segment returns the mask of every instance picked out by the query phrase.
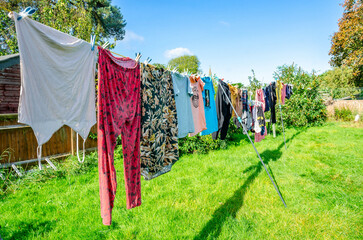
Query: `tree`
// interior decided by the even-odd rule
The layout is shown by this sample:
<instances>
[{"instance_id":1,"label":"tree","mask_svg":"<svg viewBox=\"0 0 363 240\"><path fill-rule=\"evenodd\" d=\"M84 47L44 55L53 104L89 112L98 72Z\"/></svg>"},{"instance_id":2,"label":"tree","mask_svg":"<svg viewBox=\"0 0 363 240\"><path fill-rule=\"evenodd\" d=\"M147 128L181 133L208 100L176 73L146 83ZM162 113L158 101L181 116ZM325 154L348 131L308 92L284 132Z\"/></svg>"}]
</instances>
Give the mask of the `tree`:
<instances>
[{"instance_id":1,"label":"tree","mask_svg":"<svg viewBox=\"0 0 363 240\"><path fill-rule=\"evenodd\" d=\"M165 64L157 63L155 63L151 64L158 68L164 68L165 69L166 68Z\"/></svg>"},{"instance_id":2,"label":"tree","mask_svg":"<svg viewBox=\"0 0 363 240\"><path fill-rule=\"evenodd\" d=\"M23 0L5 0L2 4L3 7L13 11L19 12L29 6L33 7L37 10L31 18L46 25L89 42L91 34L96 34L96 43L101 44L112 37L116 40L120 40L124 39L126 22L124 20L119 8L115 6L111 5L111 0ZM18 48L14 22L7 15L6 11L0 10L0 55L4 55L18 52Z\"/></svg>"},{"instance_id":3,"label":"tree","mask_svg":"<svg viewBox=\"0 0 363 240\"><path fill-rule=\"evenodd\" d=\"M168 66L169 65L173 68L175 67L179 72L183 72L183 71L187 70L192 73L195 74L200 71L199 69L200 63L197 57L198 56L192 55L194 56L187 55L186 55L172 59L168 62Z\"/></svg>"},{"instance_id":4,"label":"tree","mask_svg":"<svg viewBox=\"0 0 363 240\"><path fill-rule=\"evenodd\" d=\"M252 76L248 76L249 83L248 90L250 92L252 92L252 94L251 98L254 99L255 97L255 95L256 89L260 89L262 88L262 84L256 77L254 70L252 68L251 72L252 70Z\"/></svg>"},{"instance_id":5,"label":"tree","mask_svg":"<svg viewBox=\"0 0 363 240\"><path fill-rule=\"evenodd\" d=\"M352 68L345 66L341 66L325 72L319 76L320 84L320 89L327 92L331 97L335 99L339 98L348 97L348 96L353 97L357 94L359 94L359 90L356 87L354 83L354 72Z\"/></svg>"},{"instance_id":6,"label":"tree","mask_svg":"<svg viewBox=\"0 0 363 240\"><path fill-rule=\"evenodd\" d=\"M332 45L329 53L332 57L330 63L333 67L347 66L352 67L354 71L355 81L357 86L363 86L363 5L362 0L345 0L343 5L344 9L343 16L338 23L339 28L338 32L334 33L332 40Z\"/></svg>"}]
</instances>

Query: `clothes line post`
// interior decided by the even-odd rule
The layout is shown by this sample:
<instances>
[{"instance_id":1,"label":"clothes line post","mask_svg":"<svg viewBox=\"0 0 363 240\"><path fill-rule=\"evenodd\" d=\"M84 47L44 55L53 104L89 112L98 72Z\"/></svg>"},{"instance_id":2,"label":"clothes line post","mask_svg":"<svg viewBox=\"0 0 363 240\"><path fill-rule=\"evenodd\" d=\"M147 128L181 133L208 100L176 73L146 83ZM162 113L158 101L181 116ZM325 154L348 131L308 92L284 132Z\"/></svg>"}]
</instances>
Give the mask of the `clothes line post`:
<instances>
[{"instance_id":1,"label":"clothes line post","mask_svg":"<svg viewBox=\"0 0 363 240\"><path fill-rule=\"evenodd\" d=\"M243 130L243 131L247 136L253 147L261 162L272 183L279 196L285 207L287 207L287 206L280 192L271 176L268 171L261 157L254 144L244 126L241 119L238 115L235 109L232 104L230 99L224 90L221 84L220 83L221 80L217 79L218 83L223 91L223 92L231 105L233 110L235 113L238 119L238 120L242 126Z\"/></svg>"}]
</instances>

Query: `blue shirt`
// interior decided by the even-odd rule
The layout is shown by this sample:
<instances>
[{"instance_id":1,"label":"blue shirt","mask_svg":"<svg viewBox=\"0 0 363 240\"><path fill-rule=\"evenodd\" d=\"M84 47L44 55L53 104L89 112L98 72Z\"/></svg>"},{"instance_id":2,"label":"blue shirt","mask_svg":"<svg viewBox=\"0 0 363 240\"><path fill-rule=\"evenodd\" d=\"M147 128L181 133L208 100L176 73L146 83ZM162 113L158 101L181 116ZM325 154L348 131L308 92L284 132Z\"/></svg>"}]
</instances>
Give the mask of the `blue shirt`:
<instances>
[{"instance_id":1,"label":"blue shirt","mask_svg":"<svg viewBox=\"0 0 363 240\"><path fill-rule=\"evenodd\" d=\"M194 124L191 106L191 97L193 96L193 92L190 83L189 78L178 73L172 73L172 77L175 99L177 112L178 124L178 138L183 138L189 133L194 133Z\"/></svg>"},{"instance_id":2,"label":"blue shirt","mask_svg":"<svg viewBox=\"0 0 363 240\"><path fill-rule=\"evenodd\" d=\"M215 97L215 91L213 86L212 79L209 77L203 77L202 80L205 84L204 89L202 93L204 104L205 116L207 129L201 132L201 135L207 135L212 133L218 131L218 122L216 108L215 100L214 95Z\"/></svg>"}]
</instances>

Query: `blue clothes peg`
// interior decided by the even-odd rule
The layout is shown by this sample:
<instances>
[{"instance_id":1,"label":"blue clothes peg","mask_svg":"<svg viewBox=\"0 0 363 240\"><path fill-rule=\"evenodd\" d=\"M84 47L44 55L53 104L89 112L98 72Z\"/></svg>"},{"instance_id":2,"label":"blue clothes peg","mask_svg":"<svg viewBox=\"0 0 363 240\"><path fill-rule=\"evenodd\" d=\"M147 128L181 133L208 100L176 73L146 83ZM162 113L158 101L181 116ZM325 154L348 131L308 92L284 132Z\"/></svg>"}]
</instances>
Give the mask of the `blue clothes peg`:
<instances>
[{"instance_id":1,"label":"blue clothes peg","mask_svg":"<svg viewBox=\"0 0 363 240\"><path fill-rule=\"evenodd\" d=\"M34 14L36 10L34 8L28 7L27 8L19 13L20 16L16 19L19 20L20 20L25 17L30 16Z\"/></svg>"},{"instance_id":2,"label":"blue clothes peg","mask_svg":"<svg viewBox=\"0 0 363 240\"><path fill-rule=\"evenodd\" d=\"M94 51L95 42L95 38L96 36L95 35L91 35L91 40L90 38L91 46L91 50Z\"/></svg>"}]
</instances>

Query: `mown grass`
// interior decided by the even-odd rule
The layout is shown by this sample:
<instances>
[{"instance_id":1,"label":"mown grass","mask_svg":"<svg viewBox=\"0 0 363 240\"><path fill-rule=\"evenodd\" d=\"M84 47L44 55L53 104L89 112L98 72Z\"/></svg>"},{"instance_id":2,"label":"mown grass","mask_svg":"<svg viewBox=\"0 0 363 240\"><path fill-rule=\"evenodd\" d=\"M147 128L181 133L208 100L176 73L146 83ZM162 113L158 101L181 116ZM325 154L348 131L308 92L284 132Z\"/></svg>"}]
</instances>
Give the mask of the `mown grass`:
<instances>
[{"instance_id":1,"label":"mown grass","mask_svg":"<svg viewBox=\"0 0 363 240\"><path fill-rule=\"evenodd\" d=\"M116 159L118 188L111 226L103 226L101 222L98 189L98 170L96 164L90 164L87 171L75 171L57 176L44 181L21 180L9 189L9 192L0 198L0 235L4 239L218 239L362 239L363 217L362 213L363 153L363 129L350 127L340 123L329 123L324 126L305 129L286 129L287 150L284 149L282 134L275 139L270 136L256 146L287 203L287 208L284 207L250 144L245 136L235 136L237 144L224 150L213 151L204 155L199 154L185 155L178 161L170 172L150 181L142 180L142 205L132 210L126 210L123 176L123 163L118 152ZM87 158L88 163L94 163L97 159L97 154L90 154ZM77 159L68 160L73 164Z\"/></svg>"}]
</instances>

